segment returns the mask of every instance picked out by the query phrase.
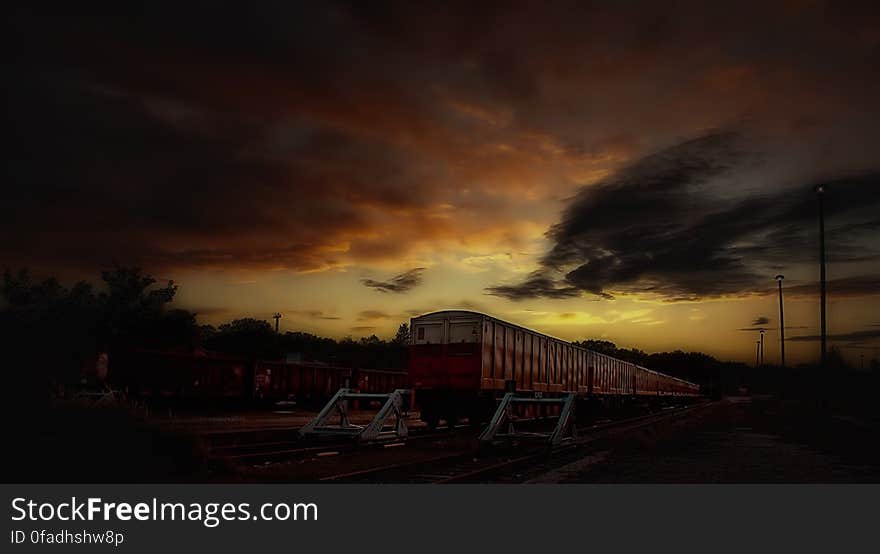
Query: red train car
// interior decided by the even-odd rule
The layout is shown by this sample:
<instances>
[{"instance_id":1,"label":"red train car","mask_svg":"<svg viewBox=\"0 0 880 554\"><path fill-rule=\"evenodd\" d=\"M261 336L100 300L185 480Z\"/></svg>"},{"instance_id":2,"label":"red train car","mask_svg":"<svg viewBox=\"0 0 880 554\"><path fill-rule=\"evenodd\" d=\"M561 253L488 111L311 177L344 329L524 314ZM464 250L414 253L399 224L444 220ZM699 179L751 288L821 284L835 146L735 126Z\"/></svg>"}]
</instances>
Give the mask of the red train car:
<instances>
[{"instance_id":1,"label":"red train car","mask_svg":"<svg viewBox=\"0 0 880 554\"><path fill-rule=\"evenodd\" d=\"M253 363L246 358L221 354L200 352L196 353L139 349L112 353L109 359L108 381L133 396L148 398L191 399L213 400L250 398L252 387Z\"/></svg>"},{"instance_id":2,"label":"red train car","mask_svg":"<svg viewBox=\"0 0 880 554\"><path fill-rule=\"evenodd\" d=\"M257 362L254 391L257 398L281 399L293 398L307 402L311 401L322 402L328 399L342 387L353 388L365 393L386 393L398 388L408 388L408 373L402 370L385 370L339 367L313 362L301 362L287 363L279 361L266 361L262 360Z\"/></svg>"},{"instance_id":3,"label":"red train car","mask_svg":"<svg viewBox=\"0 0 880 554\"><path fill-rule=\"evenodd\" d=\"M110 358L109 382L134 396L183 400L233 400L244 401L259 400L272 401L294 399L298 401L320 403L326 401L340 388L346 386L366 392L387 392L408 386L407 371L383 370L340 367L314 362L287 363L283 361L256 359L213 352L175 352L140 349L115 353Z\"/></svg>"},{"instance_id":4,"label":"red train car","mask_svg":"<svg viewBox=\"0 0 880 554\"><path fill-rule=\"evenodd\" d=\"M573 345L569 343L487 315L469 311L440 311L411 319L411 339L409 363L410 379L425 421L434 425L441 417L452 423L461 415L477 421L493 409L496 396L513 386L517 392L548 394L574 393L581 397L622 397L699 396L699 386L689 382Z\"/></svg>"}]
</instances>

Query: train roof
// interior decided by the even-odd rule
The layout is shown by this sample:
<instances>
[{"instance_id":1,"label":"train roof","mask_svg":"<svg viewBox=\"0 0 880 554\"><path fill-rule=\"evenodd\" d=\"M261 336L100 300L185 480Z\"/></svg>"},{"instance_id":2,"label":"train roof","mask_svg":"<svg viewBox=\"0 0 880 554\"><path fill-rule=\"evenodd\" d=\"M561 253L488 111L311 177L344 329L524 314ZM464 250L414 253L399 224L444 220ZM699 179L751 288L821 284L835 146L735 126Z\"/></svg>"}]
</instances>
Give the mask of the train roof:
<instances>
[{"instance_id":1,"label":"train roof","mask_svg":"<svg viewBox=\"0 0 880 554\"><path fill-rule=\"evenodd\" d=\"M446 309L427 313L411 318L411 322L424 318L428 318L432 316L459 314L463 317L473 316L475 317L489 319L532 333L538 334L581 350L587 351L597 355L630 364L638 368L647 372L659 375L684 383L695 385L695 383L657 371L623 360L592 350L576 345L569 341L513 323L495 317L484 313L471 310L453 309Z\"/></svg>"}]
</instances>

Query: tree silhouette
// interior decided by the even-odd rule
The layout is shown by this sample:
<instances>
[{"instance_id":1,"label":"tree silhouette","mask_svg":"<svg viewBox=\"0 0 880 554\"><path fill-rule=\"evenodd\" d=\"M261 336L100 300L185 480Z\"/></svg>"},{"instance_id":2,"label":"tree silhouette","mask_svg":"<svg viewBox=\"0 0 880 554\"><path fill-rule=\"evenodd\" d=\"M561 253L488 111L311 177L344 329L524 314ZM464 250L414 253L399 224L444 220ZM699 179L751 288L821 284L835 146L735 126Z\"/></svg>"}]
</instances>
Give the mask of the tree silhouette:
<instances>
[{"instance_id":1,"label":"tree silhouette","mask_svg":"<svg viewBox=\"0 0 880 554\"><path fill-rule=\"evenodd\" d=\"M219 326L216 332L206 340L205 345L210 349L228 353L240 354L253 357L276 358L280 356L281 352L278 335L274 331L272 326L268 321L251 318L239 318Z\"/></svg>"},{"instance_id":2,"label":"tree silhouette","mask_svg":"<svg viewBox=\"0 0 880 554\"><path fill-rule=\"evenodd\" d=\"M96 293L91 283L79 282L66 289L55 277L35 282L28 271L5 271L0 289L0 333L15 346L9 354L11 363L27 378L45 381L76 382L85 368L93 367L98 351L111 351L111 366L114 351L135 348L191 349L199 338L194 314L184 310L168 310L167 306L174 298L178 286L169 281L165 286L155 287L156 280L136 267L117 266L101 273L103 290Z\"/></svg>"},{"instance_id":3,"label":"tree silhouette","mask_svg":"<svg viewBox=\"0 0 880 554\"><path fill-rule=\"evenodd\" d=\"M398 345L408 345L410 341L411 335L409 324L405 322L401 323L392 342Z\"/></svg>"}]
</instances>

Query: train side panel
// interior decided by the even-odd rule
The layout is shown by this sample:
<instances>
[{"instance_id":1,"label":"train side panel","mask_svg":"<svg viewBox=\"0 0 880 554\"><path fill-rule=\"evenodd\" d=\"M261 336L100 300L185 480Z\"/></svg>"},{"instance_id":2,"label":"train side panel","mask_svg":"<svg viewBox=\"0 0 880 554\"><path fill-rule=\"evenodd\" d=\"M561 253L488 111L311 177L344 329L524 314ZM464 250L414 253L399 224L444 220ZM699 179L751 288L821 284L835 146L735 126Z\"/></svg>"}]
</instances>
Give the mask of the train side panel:
<instances>
[{"instance_id":1,"label":"train side panel","mask_svg":"<svg viewBox=\"0 0 880 554\"><path fill-rule=\"evenodd\" d=\"M446 311L413 318L409 370L412 383L417 392L417 401L431 417L438 417L437 410L445 410L454 421L457 412L473 410L480 402L478 398L494 401L512 382L516 391L527 393L574 393L580 396L697 396L700 389L696 385L599 353L580 348L566 342L481 314L465 311Z\"/></svg>"}]
</instances>

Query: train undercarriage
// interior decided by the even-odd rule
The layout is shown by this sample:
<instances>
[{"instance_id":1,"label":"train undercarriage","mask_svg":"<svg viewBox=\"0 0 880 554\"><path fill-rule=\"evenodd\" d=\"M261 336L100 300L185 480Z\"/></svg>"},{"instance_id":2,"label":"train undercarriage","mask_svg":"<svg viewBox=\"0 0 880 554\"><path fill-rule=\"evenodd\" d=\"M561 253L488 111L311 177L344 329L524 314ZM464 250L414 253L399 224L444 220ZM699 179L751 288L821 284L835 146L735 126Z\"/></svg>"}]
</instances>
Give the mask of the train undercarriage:
<instances>
[{"instance_id":1,"label":"train undercarriage","mask_svg":"<svg viewBox=\"0 0 880 554\"><path fill-rule=\"evenodd\" d=\"M436 428L443 424L451 428L466 420L473 427L481 427L490 421L499 403L504 395L504 391L490 391L474 392L457 390L428 389L416 391L415 401L420 411L420 419L426 423L429 428ZM610 416L620 416L660 410L668 406L692 402L700 397L680 395L618 395L602 394L578 396L575 401L575 412L577 420L583 422ZM545 418L558 416L559 407L551 405L519 406L519 416L525 418ZM562 395L537 394L538 397L554 397ZM522 395L536 394L523 392Z\"/></svg>"}]
</instances>

